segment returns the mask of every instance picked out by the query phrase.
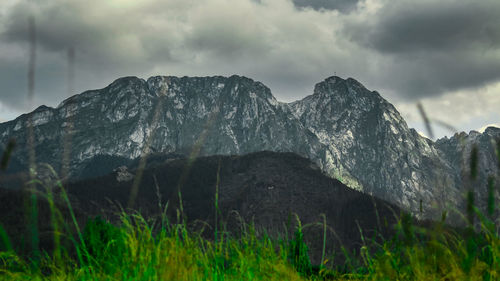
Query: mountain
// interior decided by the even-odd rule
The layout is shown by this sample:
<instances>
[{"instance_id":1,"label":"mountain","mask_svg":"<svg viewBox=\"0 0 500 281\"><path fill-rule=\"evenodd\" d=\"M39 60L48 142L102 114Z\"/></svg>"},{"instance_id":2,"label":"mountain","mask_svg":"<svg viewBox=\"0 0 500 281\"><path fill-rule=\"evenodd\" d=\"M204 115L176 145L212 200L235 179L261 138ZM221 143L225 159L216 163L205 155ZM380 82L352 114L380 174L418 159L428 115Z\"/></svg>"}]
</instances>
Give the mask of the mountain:
<instances>
[{"instance_id":1,"label":"mountain","mask_svg":"<svg viewBox=\"0 0 500 281\"><path fill-rule=\"evenodd\" d=\"M199 157L193 162L184 158L162 160L158 158L146 165L138 191L134 206L147 219L156 218L162 213L164 206L168 201L168 213L171 221L176 222L177 218L176 210L180 209L178 191L181 193L184 216L190 226L196 230L203 225L196 222L203 221L213 228L206 228L206 238L213 239L213 231L215 216L215 194L217 185L218 193L219 220L226 222L226 230L235 235L241 234L242 221L248 224L253 223L258 234L266 233L275 238L286 234L292 236L295 229L297 214L303 226L322 222L321 214L325 215L328 227L326 247L327 258L335 251L337 264L342 264L343 254L340 247L344 246L348 250L358 253L363 241L359 229L361 228L365 237L389 237L394 234L394 228L401 211L392 204L349 188L337 180L328 177L310 160L293 153L280 153L264 151L238 156L219 156ZM118 206L127 207L137 169L122 167L104 176L68 183L66 189L79 222L83 223L89 217L100 215L115 220ZM320 264L323 242L323 225L305 227L304 233L313 263ZM23 232L19 222L12 213L19 213L24 204L7 204L4 208L0 205L0 222L19 237ZM21 200L20 191L4 190L0 188L0 199L10 202ZM39 225L50 226L50 216L46 216ZM43 241L45 245L49 245L49 241Z\"/></svg>"},{"instance_id":2,"label":"mountain","mask_svg":"<svg viewBox=\"0 0 500 281\"><path fill-rule=\"evenodd\" d=\"M370 91L357 81L350 78L346 80L335 77L331 77L315 86L314 94L290 104L291 110L304 126L314 133L327 148L325 160L325 170L333 172L333 176L340 178L351 187L384 198L416 213L420 212L420 200L425 211L440 210L443 206L438 206L444 189L449 200L455 200L460 197L454 185L454 169L442 157L432 141L420 136L414 129L410 129L395 107L381 97L379 93Z\"/></svg>"},{"instance_id":3,"label":"mountain","mask_svg":"<svg viewBox=\"0 0 500 281\"><path fill-rule=\"evenodd\" d=\"M436 141L435 146L441 152L443 157L452 167L454 172L455 182L459 183L463 191L471 190L475 193L476 203L482 210L486 210L488 193L488 178L493 178L497 188L500 177L500 128L493 127L489 127L482 133L472 130L469 134L463 133L456 133L453 137L449 138L445 137ZM477 169L478 175L476 179L471 178L471 152L473 148L477 149ZM495 196L498 201L498 195Z\"/></svg>"},{"instance_id":4,"label":"mountain","mask_svg":"<svg viewBox=\"0 0 500 281\"><path fill-rule=\"evenodd\" d=\"M262 83L241 76L221 77L169 77L156 76L145 80L134 77L120 78L104 89L88 91L65 100L56 108L43 106L14 120L0 124L0 143L5 144L11 138L16 138L18 145L14 154L17 170L12 167L11 172L15 172L28 165L27 136L27 121L33 119L36 143L35 149L37 161L49 163L60 172L66 139L71 140L69 173L72 179L82 179L95 173L102 175L143 155L154 153L165 153L192 157L212 155L239 155L259 151L293 152L310 159L326 174L340 180L351 187L387 200L422 217L438 217L447 204L456 208L463 200L463 171L453 161L459 154L468 159L466 148L453 144L453 139L442 139L435 143L421 136L408 126L396 109L376 92L367 90L363 85L351 78L346 80L333 76L316 85L313 94L293 103L279 103ZM494 150L485 150L488 159L494 159ZM484 164L492 171L497 163L490 161ZM491 128L491 140L500 137Z\"/></svg>"},{"instance_id":5,"label":"mountain","mask_svg":"<svg viewBox=\"0 0 500 281\"><path fill-rule=\"evenodd\" d=\"M263 150L282 151L293 151L319 160L322 150L322 146L314 135L303 127L290 113L285 112L272 95L269 89L260 83L244 77L234 76L228 78L222 77L189 78L165 77L153 77L145 81L135 77L120 78L104 89L85 92L65 100L56 108L41 106L28 115L23 115L13 121L0 124L0 134L2 143L13 137L18 141L18 149L14 155L26 166L28 157L26 147L28 117L32 116L37 141L35 146L37 161L50 163L59 172L63 156L63 148L64 134L69 132L71 141L71 157L70 170L72 175L77 175L83 169L86 162L99 155L132 159L139 157L143 153L161 152L168 153L173 152L185 155L199 151L199 155L232 154L241 154Z\"/></svg>"}]
</instances>

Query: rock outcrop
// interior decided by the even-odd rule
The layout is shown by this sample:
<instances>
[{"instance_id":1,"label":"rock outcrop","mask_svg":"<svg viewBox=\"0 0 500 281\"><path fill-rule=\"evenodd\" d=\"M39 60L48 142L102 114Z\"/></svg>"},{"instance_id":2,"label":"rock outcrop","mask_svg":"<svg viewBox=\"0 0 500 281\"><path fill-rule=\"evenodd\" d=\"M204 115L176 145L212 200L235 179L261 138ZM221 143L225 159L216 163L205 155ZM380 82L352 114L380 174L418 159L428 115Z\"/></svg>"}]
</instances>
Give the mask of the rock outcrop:
<instances>
[{"instance_id":1,"label":"rock outcrop","mask_svg":"<svg viewBox=\"0 0 500 281\"><path fill-rule=\"evenodd\" d=\"M465 164L472 143L479 142L481 167L479 185L485 185L486 177L498 170L493 142L500 138L499 129L489 128L482 134L473 132L465 138L467 145L459 144L458 137L446 138L434 142L421 136L407 125L397 110L376 92L368 90L356 80L331 77L316 85L313 94L299 101L288 103L278 102L264 84L244 77L170 77L156 76L145 80L134 77L120 78L104 89L88 91L65 100L56 108L42 106L11 121L0 124L0 144L6 144L9 138L16 138L17 144L10 173L28 169L27 124L32 117L34 127L36 160L50 164L59 172L62 168L63 150L69 151L69 174L72 179L103 175L123 165L129 165L142 155L157 154L175 154L187 157L214 155L239 155L260 151L293 152L310 159L326 174L339 180L351 187L389 201L422 217L438 217L446 207L458 207L463 200Z\"/></svg>"}]
</instances>

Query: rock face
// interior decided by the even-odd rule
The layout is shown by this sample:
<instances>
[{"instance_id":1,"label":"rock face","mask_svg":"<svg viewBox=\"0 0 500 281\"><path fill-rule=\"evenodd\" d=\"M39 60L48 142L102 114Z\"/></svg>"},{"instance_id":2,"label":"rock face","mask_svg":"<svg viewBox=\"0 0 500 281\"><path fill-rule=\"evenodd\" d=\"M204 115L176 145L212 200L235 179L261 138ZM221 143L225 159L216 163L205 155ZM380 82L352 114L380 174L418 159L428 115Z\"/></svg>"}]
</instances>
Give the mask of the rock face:
<instances>
[{"instance_id":1,"label":"rock face","mask_svg":"<svg viewBox=\"0 0 500 281\"><path fill-rule=\"evenodd\" d=\"M453 137L440 139L436 141L435 145L439 150L444 159L452 166L454 172L455 182L460 185L462 192L471 190L475 193L476 203L482 210L486 210L488 193L488 178L494 178L494 183L498 187L498 182L500 179L500 128L488 127L482 134L476 131L472 131L468 134L463 132L455 134ZM471 152L474 146L477 150L477 170L478 174L476 179L471 178Z\"/></svg>"},{"instance_id":2,"label":"rock face","mask_svg":"<svg viewBox=\"0 0 500 281\"><path fill-rule=\"evenodd\" d=\"M420 211L420 199L425 210L438 210L442 207L438 204L446 194L448 200L458 199L457 189L453 188L454 180L452 167L442 159L431 141L422 137L414 130L409 128L396 109L376 92L371 92L354 79L343 80L337 77L331 77L315 86L314 94L303 99L290 104L291 110L309 130L313 132L327 148L323 168L333 176L340 178L350 187L384 198L416 213Z\"/></svg>"},{"instance_id":3,"label":"rock face","mask_svg":"<svg viewBox=\"0 0 500 281\"><path fill-rule=\"evenodd\" d=\"M430 217L436 216L446 205L457 206L462 199L462 170L452 161L468 149L454 143L453 139L443 139L435 143L421 136L407 125L396 109L376 92L371 92L355 80L331 77L316 85L313 94L299 101L287 104L276 101L268 88L261 83L241 76L221 77L166 77L156 76L145 80L134 77L120 78L104 89L88 91L65 100L57 108L41 107L12 121L0 124L0 143L5 144L9 138L16 138L18 146L14 153L17 170L27 166L28 153L26 146L28 117L33 120L36 143L35 149L37 161L50 163L58 172L61 168L64 146L70 149L70 175L74 178L103 174L123 165L127 165L142 154L157 153L174 153L187 156L222 155L243 154L265 150L281 152L293 152L312 160L328 175L339 179L351 187L387 200L420 215ZM494 150L489 149L484 152L486 172L495 170ZM498 137L498 131L489 128L485 134L490 141ZM471 143L483 137L474 137ZM70 146L63 144L69 139Z\"/></svg>"},{"instance_id":4,"label":"rock face","mask_svg":"<svg viewBox=\"0 0 500 281\"><path fill-rule=\"evenodd\" d=\"M242 154L261 150L284 151L293 151L319 160L322 151L321 145L315 136L305 128L289 113L285 112L272 95L269 89L260 83L244 77L233 76L228 78L222 77L191 78L163 77L152 77L146 81L133 77L120 78L102 90L88 91L65 100L57 108L41 107L29 114L33 119L36 137L36 151L38 161L51 163L58 171L62 159L64 134L70 132L71 172L74 174L82 168L82 164L96 156L101 155L134 159L143 153L160 152L174 152L188 155L199 150L199 155L230 154ZM19 149L16 154L23 164L27 165L27 152L26 147L28 115L23 115L13 121L0 124L0 134L2 142L12 137L17 139ZM69 122L73 122L72 129L68 130Z\"/></svg>"}]
</instances>

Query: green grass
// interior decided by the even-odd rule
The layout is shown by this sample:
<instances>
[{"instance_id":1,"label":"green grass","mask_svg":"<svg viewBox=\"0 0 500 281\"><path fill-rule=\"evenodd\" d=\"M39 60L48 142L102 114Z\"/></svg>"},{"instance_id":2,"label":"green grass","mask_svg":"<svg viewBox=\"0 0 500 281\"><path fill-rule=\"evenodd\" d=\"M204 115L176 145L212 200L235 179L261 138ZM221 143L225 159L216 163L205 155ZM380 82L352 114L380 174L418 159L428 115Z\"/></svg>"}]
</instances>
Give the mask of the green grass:
<instances>
[{"instance_id":1,"label":"green grass","mask_svg":"<svg viewBox=\"0 0 500 281\"><path fill-rule=\"evenodd\" d=\"M139 215L123 215L120 227L115 226L99 218L91 219L85 227L82 234L83 243L76 243L76 250L84 257L80 260L71 255L66 249L61 249L61 257L57 260L54 255L46 255L37 263L21 259L12 250L0 252L0 279L5 280L202 280L304 280L301 276L287 260L287 250L267 237L257 238L253 231L237 239L227 237L221 234L217 242L205 240L198 233L189 233L184 224L171 224L154 234L154 225L148 223ZM275 246L280 246L278 251Z\"/></svg>"},{"instance_id":2,"label":"green grass","mask_svg":"<svg viewBox=\"0 0 500 281\"><path fill-rule=\"evenodd\" d=\"M480 229L467 228L463 231L455 231L441 223L425 228L417 227L408 215L402 217L398 226L396 235L380 244L366 240L358 257L351 256L346 264L335 269L328 269L321 266L313 267L309 259L307 246L304 242L302 228L299 221L294 236L289 239L272 239L265 235L258 236L251 225L246 225L239 237L234 237L223 231L223 223L213 239L204 239L200 232L190 231L185 223L172 223L165 216L159 221L148 222L138 214L121 214L121 224L114 225L99 217L89 220L82 231L73 235L69 232L54 231L54 239L60 239L61 235L71 235L74 247L70 249L56 244L56 249L50 253L40 253L38 257L24 258L16 254L5 232L0 227L0 280L318 280L333 279L358 280L498 280L500 276L500 241L495 224L474 208L474 213L481 223ZM53 223L56 229L60 223ZM57 214L52 218L57 222Z\"/></svg>"},{"instance_id":3,"label":"green grass","mask_svg":"<svg viewBox=\"0 0 500 281\"><path fill-rule=\"evenodd\" d=\"M162 207L159 199L159 208L164 209L163 216L155 221L148 221L139 214L120 213L120 223L112 224L99 217L91 219L80 229L64 189L60 183L56 186L69 210L72 225L65 223L54 202L53 188L47 188L45 193L33 193L28 214L31 223L27 226L30 231L33 250L30 256L18 254L6 232L0 225L0 280L500 280L500 239L497 224L492 218L495 211L496 178L492 176L488 181L487 215L483 214L475 205L472 190L466 195L467 205L465 219L469 226L463 229L454 229L444 224L446 212L441 221L423 227L408 215L403 215L395 227L395 235L380 242L365 237L359 253L354 255L344 251L347 262L330 269L324 266L328 263L323 245L322 264L313 266L309 258L307 246L304 242L304 228L297 217L297 226L292 238L272 238L266 235L257 235L253 225L244 224L237 236L227 233L224 222L219 221L218 190L216 185L215 203L216 221L212 238L208 239L202 232L192 230L185 224L182 209L178 210L177 222L170 221L165 214L169 203ZM41 252L38 248L37 214L36 205L37 196L43 196L50 205L52 233L55 248L50 252ZM326 218L322 215L323 237L324 246L326 242ZM475 180L478 166L471 164L471 179ZM475 163L478 153L472 153L471 163ZM62 239L72 242L70 246L63 246ZM500 148L498 154L500 161Z\"/></svg>"}]
</instances>

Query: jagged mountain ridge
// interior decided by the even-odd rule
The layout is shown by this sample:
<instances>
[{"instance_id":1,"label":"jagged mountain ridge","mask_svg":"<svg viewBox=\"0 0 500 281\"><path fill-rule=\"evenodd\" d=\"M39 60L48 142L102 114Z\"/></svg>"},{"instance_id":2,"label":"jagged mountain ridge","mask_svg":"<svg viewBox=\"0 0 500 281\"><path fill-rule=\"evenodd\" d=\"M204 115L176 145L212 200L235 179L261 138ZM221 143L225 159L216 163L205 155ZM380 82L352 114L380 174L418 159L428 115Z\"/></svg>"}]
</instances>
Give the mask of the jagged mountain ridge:
<instances>
[{"instance_id":1,"label":"jagged mountain ridge","mask_svg":"<svg viewBox=\"0 0 500 281\"><path fill-rule=\"evenodd\" d=\"M408 209L419 210L421 200L426 208L432 207L438 201L436 195L441 193L440 187L445 189L452 199L457 199L459 195L453 185L453 170L447 162L442 159L431 141L422 137L413 129L409 129L406 123L394 106L381 97L379 93L370 91L357 81L351 78L347 80L331 77L315 86L314 94L290 104L291 109L304 125L317 135L322 143L328 147L325 166L326 170L332 170L350 186L378 196L384 194L383 198L391 202L396 202Z\"/></svg>"},{"instance_id":2,"label":"jagged mountain ridge","mask_svg":"<svg viewBox=\"0 0 500 281\"><path fill-rule=\"evenodd\" d=\"M460 171L454 174L455 182L461 183L462 191L472 190L475 193L476 203L482 210L486 210L488 199L488 178L492 177L496 186L494 189L498 189L500 177L500 128L493 127L489 127L482 133L473 130L468 134L463 132L457 133L450 138L446 137L436 141L435 145L443 157L452 167L454 171ZM474 146L477 148L477 171L478 175L476 179L471 178L471 152ZM465 205L465 201L462 201L462 210Z\"/></svg>"},{"instance_id":3,"label":"jagged mountain ridge","mask_svg":"<svg viewBox=\"0 0 500 281\"><path fill-rule=\"evenodd\" d=\"M88 91L65 100L56 108L40 107L31 113L35 124L37 160L52 164L58 171L62 157L62 140L69 120L74 122L71 138L71 171L75 176L94 156L103 155L133 159L150 152L189 154L199 149L199 155L232 154L244 154L262 150L294 152L311 159L329 176L339 178L351 187L390 201L417 214L422 200L423 210L427 216L435 216L443 207L444 198L455 207L461 199L461 173L448 158L449 151L418 134L415 130L409 128L396 109L376 92L369 91L362 84L351 78L345 80L338 77L331 77L316 85L313 95L289 104L278 102L264 84L244 77L166 77L156 76L145 80L134 77L120 78L104 89ZM27 166L26 135L27 114L12 121L0 124L0 139L3 145L11 137L18 139L18 150L14 153L18 161ZM147 147L149 134L151 138Z\"/></svg>"},{"instance_id":4,"label":"jagged mountain ridge","mask_svg":"<svg viewBox=\"0 0 500 281\"><path fill-rule=\"evenodd\" d=\"M199 78L153 77L146 81L135 77L120 78L102 90L88 91L65 100L56 108L40 107L32 113L37 137L37 156L41 161L51 163L58 170L62 156L61 144L63 140L63 135L69 116L73 122L71 157L72 173L81 168L80 164L97 155L109 155L133 159L140 156L150 135L150 144L147 152L174 152L189 155L195 143L200 142L200 155L229 154L242 154L261 150L284 151L293 151L303 155L310 156L321 150L320 145L315 136L303 128L301 124L294 121L290 114L284 112L267 87L248 78L233 76L228 78L222 77ZM12 122L1 124L2 140L11 136L18 139L20 157L26 164L25 149L26 131L19 128L26 127L27 116L24 115ZM155 106L160 103L159 117L154 121ZM42 151L51 151L49 156ZM294 134L294 139L286 137Z\"/></svg>"}]
</instances>

